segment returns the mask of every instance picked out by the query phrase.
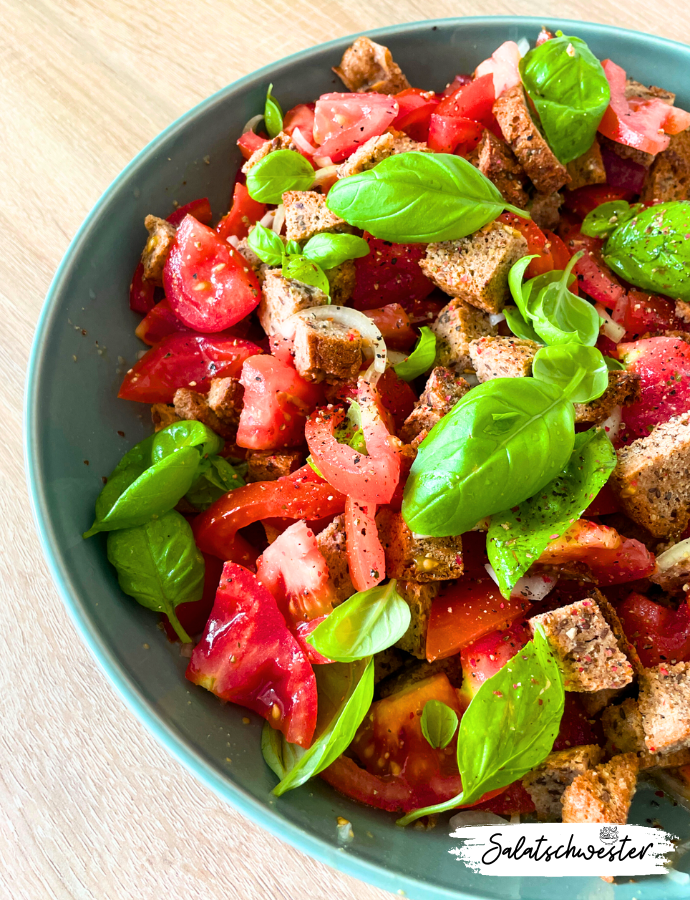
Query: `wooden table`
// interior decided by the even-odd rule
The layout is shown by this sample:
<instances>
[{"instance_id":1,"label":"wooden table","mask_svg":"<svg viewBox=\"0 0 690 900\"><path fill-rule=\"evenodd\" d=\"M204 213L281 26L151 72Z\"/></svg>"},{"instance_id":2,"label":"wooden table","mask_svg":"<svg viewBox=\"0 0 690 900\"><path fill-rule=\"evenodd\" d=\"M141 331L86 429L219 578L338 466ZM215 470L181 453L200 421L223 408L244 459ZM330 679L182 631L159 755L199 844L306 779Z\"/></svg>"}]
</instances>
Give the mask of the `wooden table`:
<instances>
[{"instance_id":1,"label":"wooden table","mask_svg":"<svg viewBox=\"0 0 690 900\"><path fill-rule=\"evenodd\" d=\"M389 896L315 862L264 832L220 801L164 753L114 693L74 631L48 575L34 531L25 488L22 453L22 407L24 374L34 327L50 279L77 227L104 189L131 158L166 125L204 97L252 69L327 39L374 27L437 16L485 14L488 6L477 0L313 0L259 0L155 0L0 0L2 89L0 93L0 212L3 251L0 255L0 364L3 447L0 456L0 583L2 587L0 653L0 897L16 900L183 900L239 900L280 897L292 900L372 900ZM600 0L598 20L689 41L690 25L681 7L669 0ZM592 7L584 0L563 3L495 0L491 12L590 18Z\"/></svg>"}]
</instances>

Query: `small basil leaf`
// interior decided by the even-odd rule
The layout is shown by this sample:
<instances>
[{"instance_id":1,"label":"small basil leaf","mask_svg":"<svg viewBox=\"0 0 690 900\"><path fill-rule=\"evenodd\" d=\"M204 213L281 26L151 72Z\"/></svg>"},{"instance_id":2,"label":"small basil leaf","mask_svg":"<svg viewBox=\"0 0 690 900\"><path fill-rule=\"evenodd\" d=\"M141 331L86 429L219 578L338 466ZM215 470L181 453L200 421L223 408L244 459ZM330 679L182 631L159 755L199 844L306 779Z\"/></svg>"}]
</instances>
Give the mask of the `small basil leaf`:
<instances>
[{"instance_id":1,"label":"small basil leaf","mask_svg":"<svg viewBox=\"0 0 690 900\"><path fill-rule=\"evenodd\" d=\"M528 319L528 310L527 306L534 279L524 283L524 277L526 270L533 259L537 258L536 254L523 257L516 261L510 269L508 282L510 291L519 311L524 319Z\"/></svg>"},{"instance_id":2,"label":"small basil leaf","mask_svg":"<svg viewBox=\"0 0 690 900\"><path fill-rule=\"evenodd\" d=\"M258 256L261 261L270 266L276 267L281 265L286 248L278 234L258 223L248 234L247 242L252 251Z\"/></svg>"},{"instance_id":3,"label":"small basil leaf","mask_svg":"<svg viewBox=\"0 0 690 900\"><path fill-rule=\"evenodd\" d=\"M423 735L433 749L443 749L450 743L458 727L458 717L455 711L441 701L435 700L429 700L424 707L421 718L421 729Z\"/></svg>"},{"instance_id":4,"label":"small basil leaf","mask_svg":"<svg viewBox=\"0 0 690 900\"><path fill-rule=\"evenodd\" d=\"M196 477L185 497L187 501L197 509L201 511L206 509L228 492L244 485L245 481L227 460L219 456L213 456L206 460L202 460Z\"/></svg>"},{"instance_id":5,"label":"small basil leaf","mask_svg":"<svg viewBox=\"0 0 690 900\"><path fill-rule=\"evenodd\" d=\"M327 277L319 265L309 260L302 256L288 258L283 264L282 273L283 277L301 282L301 283L313 286L320 290L328 297L330 303L330 285Z\"/></svg>"},{"instance_id":6,"label":"small basil leaf","mask_svg":"<svg viewBox=\"0 0 690 900\"><path fill-rule=\"evenodd\" d=\"M562 535L582 514L603 487L616 465L616 453L604 430L591 429L576 435L573 453L564 471L555 478L533 497L517 506L492 516L487 536L487 549L489 560L497 576L501 592L507 599L518 581L539 558L549 543Z\"/></svg>"},{"instance_id":7,"label":"small basil leaf","mask_svg":"<svg viewBox=\"0 0 690 900\"><path fill-rule=\"evenodd\" d=\"M151 457L154 435L151 435L143 441L134 446L124 455L108 478L95 503L95 516L96 522L102 521L125 490L138 479L151 464ZM83 536L90 536L98 531L92 529Z\"/></svg>"},{"instance_id":8,"label":"small basil leaf","mask_svg":"<svg viewBox=\"0 0 690 900\"><path fill-rule=\"evenodd\" d=\"M610 88L602 66L584 41L575 37L568 37L559 32L557 36L530 50L520 61L519 68L523 84L536 109L548 143L559 160L565 164L584 154L593 144L599 124L610 102Z\"/></svg>"},{"instance_id":9,"label":"small basil leaf","mask_svg":"<svg viewBox=\"0 0 690 900\"><path fill-rule=\"evenodd\" d=\"M518 337L524 339L531 340L537 343L542 343L541 339L536 333L532 325L525 321L518 308L507 306L503 310L508 326L513 334Z\"/></svg>"},{"instance_id":10,"label":"small basil leaf","mask_svg":"<svg viewBox=\"0 0 690 900\"><path fill-rule=\"evenodd\" d=\"M265 104L264 117L267 132L270 138L274 138L282 131L283 125L283 116L281 106L271 92L274 85L270 84L268 90Z\"/></svg>"},{"instance_id":11,"label":"small basil leaf","mask_svg":"<svg viewBox=\"0 0 690 900\"><path fill-rule=\"evenodd\" d=\"M402 512L407 524L414 533L437 536L458 535L473 528L480 519L516 505L539 491L561 471L571 454L574 440L574 407L560 389L531 378L499 378L483 383L469 391L431 431L421 444L405 487ZM511 417L494 418L504 413L514 413Z\"/></svg>"},{"instance_id":12,"label":"small basil leaf","mask_svg":"<svg viewBox=\"0 0 690 900\"><path fill-rule=\"evenodd\" d=\"M316 473L320 477L325 481L326 479L316 465L310 454L306 460L309 465Z\"/></svg>"},{"instance_id":13,"label":"small basil leaf","mask_svg":"<svg viewBox=\"0 0 690 900\"><path fill-rule=\"evenodd\" d=\"M559 344L576 343L594 346L599 336L601 321L593 304L571 292L568 287L574 279L571 273L573 267L583 253L578 253L573 256L557 281L548 285L540 291L536 303L531 305L529 310L534 329L546 344Z\"/></svg>"},{"instance_id":14,"label":"small basil leaf","mask_svg":"<svg viewBox=\"0 0 690 900\"><path fill-rule=\"evenodd\" d=\"M297 256L302 255L302 249L300 245L296 240L290 240L286 243L284 251L284 255L290 256L297 255Z\"/></svg>"},{"instance_id":15,"label":"small basil leaf","mask_svg":"<svg viewBox=\"0 0 690 900\"><path fill-rule=\"evenodd\" d=\"M409 606L397 592L395 578L387 584L377 586L366 591L357 593L341 604L321 622L306 639L322 655L339 662L351 662L379 652L395 644L405 633L409 627L411 615Z\"/></svg>"},{"instance_id":16,"label":"small basil leaf","mask_svg":"<svg viewBox=\"0 0 690 900\"><path fill-rule=\"evenodd\" d=\"M111 532L108 536L107 547L108 559L117 571L119 584L123 591L137 600L143 607L166 614L181 640L186 643L191 640L179 622L175 610L178 604L200 600L203 592L205 567L203 557L196 546L190 526L182 515L174 511L170 511L137 527Z\"/></svg>"},{"instance_id":17,"label":"small basil leaf","mask_svg":"<svg viewBox=\"0 0 690 900\"><path fill-rule=\"evenodd\" d=\"M363 257L369 254L370 250L369 245L364 239L356 235L344 234L334 234L327 233L316 235L308 240L303 249L303 254L310 260L316 263L323 269L331 269L341 264L347 260Z\"/></svg>"},{"instance_id":18,"label":"small basil leaf","mask_svg":"<svg viewBox=\"0 0 690 900\"><path fill-rule=\"evenodd\" d=\"M315 667L318 696L318 714L315 736L310 747L306 751L298 745L287 742L281 732L274 729L266 721L262 733L262 751L265 761L281 781L272 791L278 796L299 786L332 764L350 744L371 705L374 687L374 673L373 658L369 657L349 664L334 663Z\"/></svg>"},{"instance_id":19,"label":"small basil leaf","mask_svg":"<svg viewBox=\"0 0 690 900\"><path fill-rule=\"evenodd\" d=\"M159 431L154 437L151 454L153 464L160 461L184 447L195 447L199 449L202 457L219 453L224 448L224 440L204 424L195 420L186 420L172 423Z\"/></svg>"},{"instance_id":20,"label":"small basil leaf","mask_svg":"<svg viewBox=\"0 0 690 900\"><path fill-rule=\"evenodd\" d=\"M328 192L327 207L347 222L368 231L376 237L398 243L423 243L458 239L473 233L496 218L506 208L526 218L528 214L509 205L492 182L470 163L461 157L449 154L409 152L387 157L370 170L338 180Z\"/></svg>"},{"instance_id":21,"label":"small basil leaf","mask_svg":"<svg viewBox=\"0 0 690 900\"><path fill-rule=\"evenodd\" d=\"M616 229L608 240L604 248L604 261L617 273L636 287L690 301L690 241L687 237L690 232L690 201L671 201L649 207Z\"/></svg>"},{"instance_id":22,"label":"small basil leaf","mask_svg":"<svg viewBox=\"0 0 690 900\"><path fill-rule=\"evenodd\" d=\"M640 203L631 207L627 201L621 200L614 200L601 204L587 214L581 226L581 232L589 237L607 238L616 228L636 215L642 207Z\"/></svg>"},{"instance_id":23,"label":"small basil leaf","mask_svg":"<svg viewBox=\"0 0 690 900\"><path fill-rule=\"evenodd\" d=\"M614 358L608 356L604 356L604 360L608 370L611 371L616 371L625 370L626 367L618 360Z\"/></svg>"},{"instance_id":24,"label":"small basil leaf","mask_svg":"<svg viewBox=\"0 0 690 900\"><path fill-rule=\"evenodd\" d=\"M533 377L543 382L559 387L566 392L572 403L586 403L599 397L605 392L608 386L608 369L604 357L597 348L573 343L543 347L536 353L532 366ZM574 385L574 379L581 368L583 377Z\"/></svg>"},{"instance_id":25,"label":"small basil leaf","mask_svg":"<svg viewBox=\"0 0 690 900\"><path fill-rule=\"evenodd\" d=\"M410 381L425 373L433 366L436 355L436 336L427 326L422 326L420 330L420 337L412 353L403 361L394 366L395 373L405 381Z\"/></svg>"},{"instance_id":26,"label":"small basil leaf","mask_svg":"<svg viewBox=\"0 0 690 900\"><path fill-rule=\"evenodd\" d=\"M314 179L314 170L310 163L298 152L284 149L271 152L250 169L246 178L246 186L251 197L260 203L281 204L283 193L290 190L302 191L307 190L312 186Z\"/></svg>"}]
</instances>

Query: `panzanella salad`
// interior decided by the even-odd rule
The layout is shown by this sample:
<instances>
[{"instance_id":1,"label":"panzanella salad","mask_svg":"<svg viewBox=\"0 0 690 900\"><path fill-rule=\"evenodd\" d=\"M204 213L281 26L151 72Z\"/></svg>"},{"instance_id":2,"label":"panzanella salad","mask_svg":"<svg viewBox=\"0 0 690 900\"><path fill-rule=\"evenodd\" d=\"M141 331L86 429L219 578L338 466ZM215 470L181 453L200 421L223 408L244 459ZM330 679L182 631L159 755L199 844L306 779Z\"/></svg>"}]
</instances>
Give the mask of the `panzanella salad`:
<instances>
[{"instance_id":1,"label":"panzanella salad","mask_svg":"<svg viewBox=\"0 0 690 900\"><path fill-rule=\"evenodd\" d=\"M398 814L400 824L460 806L566 822L625 822L640 772L681 789L690 778L690 114L676 106L672 91L635 82L614 60L598 60L579 37L541 31L535 44L506 42L470 74L457 74L449 85L411 85L386 48L359 37L334 69L345 87L282 111L280 84L268 86L265 105L236 140L244 158L227 211L218 221L205 198L144 222L149 235L131 285L130 308L143 315L135 333L149 347L122 381L121 399L151 405L154 433L123 456L96 501L95 520L85 537L107 531L107 553L125 593L161 615L169 640L181 642L189 681L264 718L262 752L280 795L318 775L349 798Z\"/></svg>"}]
</instances>

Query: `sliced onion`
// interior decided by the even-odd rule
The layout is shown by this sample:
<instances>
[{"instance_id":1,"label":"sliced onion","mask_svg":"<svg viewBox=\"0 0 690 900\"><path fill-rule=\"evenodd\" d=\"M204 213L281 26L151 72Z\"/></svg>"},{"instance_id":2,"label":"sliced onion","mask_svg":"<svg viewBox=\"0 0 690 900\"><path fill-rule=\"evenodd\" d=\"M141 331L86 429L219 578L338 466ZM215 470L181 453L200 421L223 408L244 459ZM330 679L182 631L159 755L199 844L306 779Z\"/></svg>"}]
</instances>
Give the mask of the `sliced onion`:
<instances>
[{"instance_id":1,"label":"sliced onion","mask_svg":"<svg viewBox=\"0 0 690 900\"><path fill-rule=\"evenodd\" d=\"M238 249L240 243L240 239L235 235L231 235L226 238L228 243L232 245L236 249Z\"/></svg>"},{"instance_id":2,"label":"sliced onion","mask_svg":"<svg viewBox=\"0 0 690 900\"><path fill-rule=\"evenodd\" d=\"M463 373L462 377L471 387L478 386L480 382L477 376L474 372L469 373Z\"/></svg>"},{"instance_id":3,"label":"sliced onion","mask_svg":"<svg viewBox=\"0 0 690 900\"><path fill-rule=\"evenodd\" d=\"M504 313L498 313L496 314L491 314L489 317L490 326L495 327L506 318Z\"/></svg>"},{"instance_id":4,"label":"sliced onion","mask_svg":"<svg viewBox=\"0 0 690 900\"><path fill-rule=\"evenodd\" d=\"M657 571L665 571L679 565L685 566L690 565L690 537L674 545L656 557Z\"/></svg>"},{"instance_id":5,"label":"sliced onion","mask_svg":"<svg viewBox=\"0 0 690 900\"><path fill-rule=\"evenodd\" d=\"M612 441L616 439L622 427L622 406L618 406L613 409L611 414L602 424L603 427L608 438Z\"/></svg>"},{"instance_id":6,"label":"sliced onion","mask_svg":"<svg viewBox=\"0 0 690 900\"><path fill-rule=\"evenodd\" d=\"M451 817L449 821L450 826L454 829L466 827L489 825L506 825L511 824L508 820L489 811L481 810L474 810L470 809L458 813Z\"/></svg>"},{"instance_id":7,"label":"sliced onion","mask_svg":"<svg viewBox=\"0 0 690 900\"><path fill-rule=\"evenodd\" d=\"M534 602L538 602L548 595L557 583L557 579L551 576L542 575L525 576L520 578L511 591L511 598L522 598ZM485 569L494 582L499 586L499 581L495 571L491 565L487 563Z\"/></svg>"},{"instance_id":8,"label":"sliced onion","mask_svg":"<svg viewBox=\"0 0 690 900\"><path fill-rule=\"evenodd\" d=\"M333 161L330 156L326 156L320 157L314 156L313 160L317 167L320 168L330 167L330 166L334 165Z\"/></svg>"},{"instance_id":9,"label":"sliced onion","mask_svg":"<svg viewBox=\"0 0 690 900\"><path fill-rule=\"evenodd\" d=\"M302 134L299 127L295 127L291 136L294 143L301 151L313 157L318 152L318 148L312 145Z\"/></svg>"},{"instance_id":10,"label":"sliced onion","mask_svg":"<svg viewBox=\"0 0 690 900\"><path fill-rule=\"evenodd\" d=\"M275 211L275 215L273 220L272 229L276 234L280 235L285 219L285 209L282 203L278 205Z\"/></svg>"},{"instance_id":11,"label":"sliced onion","mask_svg":"<svg viewBox=\"0 0 690 900\"><path fill-rule=\"evenodd\" d=\"M519 825L521 821L521 818L519 813L512 813L510 819L510 824L513 825Z\"/></svg>"},{"instance_id":12,"label":"sliced onion","mask_svg":"<svg viewBox=\"0 0 690 900\"><path fill-rule=\"evenodd\" d=\"M601 329L602 333L615 343L619 343L626 332L626 328L613 320L608 312L602 304L596 303L595 307L598 314L604 323Z\"/></svg>"},{"instance_id":13,"label":"sliced onion","mask_svg":"<svg viewBox=\"0 0 690 900\"><path fill-rule=\"evenodd\" d=\"M409 354L407 354L397 351L392 350L388 350L387 356L388 358L388 366L394 366L406 360Z\"/></svg>"},{"instance_id":14,"label":"sliced onion","mask_svg":"<svg viewBox=\"0 0 690 900\"><path fill-rule=\"evenodd\" d=\"M338 167L336 165L332 165L316 170L314 181L314 186L317 187L324 183L337 178L337 171Z\"/></svg>"},{"instance_id":15,"label":"sliced onion","mask_svg":"<svg viewBox=\"0 0 690 900\"><path fill-rule=\"evenodd\" d=\"M517 46L521 57L524 57L530 49L530 44L529 40L525 37L520 37L517 42Z\"/></svg>"},{"instance_id":16,"label":"sliced onion","mask_svg":"<svg viewBox=\"0 0 690 900\"><path fill-rule=\"evenodd\" d=\"M255 128L264 118L264 114L257 114L248 120L242 130L242 134L252 131L253 132Z\"/></svg>"},{"instance_id":17,"label":"sliced onion","mask_svg":"<svg viewBox=\"0 0 690 900\"><path fill-rule=\"evenodd\" d=\"M258 223L267 228L272 228L275 216L276 210L268 210Z\"/></svg>"}]
</instances>

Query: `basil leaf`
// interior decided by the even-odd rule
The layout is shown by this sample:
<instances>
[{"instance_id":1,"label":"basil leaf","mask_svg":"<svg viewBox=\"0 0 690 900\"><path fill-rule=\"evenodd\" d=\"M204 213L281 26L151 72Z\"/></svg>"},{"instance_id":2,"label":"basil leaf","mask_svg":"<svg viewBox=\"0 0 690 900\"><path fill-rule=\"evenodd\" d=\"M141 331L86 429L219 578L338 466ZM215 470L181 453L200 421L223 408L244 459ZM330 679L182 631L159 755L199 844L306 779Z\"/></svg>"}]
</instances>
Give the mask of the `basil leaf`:
<instances>
[{"instance_id":1,"label":"basil leaf","mask_svg":"<svg viewBox=\"0 0 690 900\"><path fill-rule=\"evenodd\" d=\"M539 558L549 543L562 535L582 514L594 499L608 479L616 464L616 452L602 429L592 429L575 435L575 447L565 470L555 478L533 497L517 506L492 516L487 536L487 549L489 560L497 576L502 595L509 599L512 589L518 581Z\"/></svg>"},{"instance_id":2,"label":"basil leaf","mask_svg":"<svg viewBox=\"0 0 690 900\"><path fill-rule=\"evenodd\" d=\"M151 454L152 462L155 463L160 461L184 447L194 447L198 448L202 456L214 455L220 452L224 446L224 440L211 429L202 423L195 420L186 420L172 423L159 431L154 437Z\"/></svg>"},{"instance_id":3,"label":"basil leaf","mask_svg":"<svg viewBox=\"0 0 690 900\"><path fill-rule=\"evenodd\" d=\"M532 369L533 377L541 381L561 388L573 403L586 403L599 397L605 392L608 386L608 369L603 356L597 348L578 344L565 344L544 347L537 352L533 360ZM577 374L581 371L581 379L576 379Z\"/></svg>"},{"instance_id":4,"label":"basil leaf","mask_svg":"<svg viewBox=\"0 0 690 900\"><path fill-rule=\"evenodd\" d=\"M542 343L541 339L536 333L532 325L526 322L518 308L507 306L503 310L508 326L513 334L519 338L531 340L537 343Z\"/></svg>"},{"instance_id":5,"label":"basil leaf","mask_svg":"<svg viewBox=\"0 0 690 900\"><path fill-rule=\"evenodd\" d=\"M95 503L95 514L96 522L102 521L122 494L151 464L151 451L155 435L151 435L143 441L134 446L124 455L108 478ZM98 532L92 530L83 536L86 537Z\"/></svg>"},{"instance_id":6,"label":"basil leaf","mask_svg":"<svg viewBox=\"0 0 690 900\"><path fill-rule=\"evenodd\" d=\"M245 481L228 461L220 456L213 456L206 460L202 460L195 479L184 498L197 509L201 511L205 510L228 492L244 485Z\"/></svg>"},{"instance_id":7,"label":"basil leaf","mask_svg":"<svg viewBox=\"0 0 690 900\"><path fill-rule=\"evenodd\" d=\"M436 355L436 336L427 326L422 326L420 330L420 337L412 353L403 361L393 367L396 374L405 381L410 381L425 373L433 366Z\"/></svg>"},{"instance_id":8,"label":"basil leaf","mask_svg":"<svg viewBox=\"0 0 690 900\"><path fill-rule=\"evenodd\" d=\"M303 254L310 260L316 263L323 269L331 269L341 264L347 260L364 257L370 253L369 245L366 240L356 235L344 234L334 234L326 233L316 235L308 240L303 249Z\"/></svg>"},{"instance_id":9,"label":"basil leaf","mask_svg":"<svg viewBox=\"0 0 690 900\"><path fill-rule=\"evenodd\" d=\"M327 207L350 224L366 230L378 238L399 243L424 243L458 239L473 233L496 218L506 208L527 218L528 214L507 204L497 187L468 161L451 154L407 152L387 157L370 170L338 180L327 193Z\"/></svg>"},{"instance_id":10,"label":"basil leaf","mask_svg":"<svg viewBox=\"0 0 690 900\"><path fill-rule=\"evenodd\" d=\"M306 461L316 474L325 481L326 479L316 465L310 454L306 460Z\"/></svg>"},{"instance_id":11,"label":"basil leaf","mask_svg":"<svg viewBox=\"0 0 690 900\"><path fill-rule=\"evenodd\" d=\"M483 383L469 391L441 421L435 425L420 446L405 487L402 512L407 524L414 533L437 536L458 535L473 528L480 519L516 505L539 491L561 471L571 454L574 440L574 407L559 389L532 378L499 378Z\"/></svg>"},{"instance_id":12,"label":"basil leaf","mask_svg":"<svg viewBox=\"0 0 690 900\"><path fill-rule=\"evenodd\" d=\"M203 557L195 543L191 528L183 516L174 511L170 511L137 527L111 532L108 536L107 547L108 559L117 571L119 584L123 591L147 608L167 615L181 640L187 643L191 640L178 620L175 609L179 604L199 600L203 592L205 567Z\"/></svg>"},{"instance_id":13,"label":"basil leaf","mask_svg":"<svg viewBox=\"0 0 690 900\"><path fill-rule=\"evenodd\" d=\"M608 240L604 248L604 261L618 274L637 287L690 301L690 241L686 238L690 231L690 201L671 201L649 207L616 229Z\"/></svg>"},{"instance_id":14,"label":"basil leaf","mask_svg":"<svg viewBox=\"0 0 690 900\"><path fill-rule=\"evenodd\" d=\"M570 292L569 286L575 278L571 273L573 267L582 255L581 251L572 257L564 271L558 273L559 279L549 284L540 291L535 302L531 302L535 294L533 289L528 310L534 329L546 344L561 344L574 343L594 346L599 336L601 321L593 304Z\"/></svg>"},{"instance_id":15,"label":"basil leaf","mask_svg":"<svg viewBox=\"0 0 690 900\"><path fill-rule=\"evenodd\" d=\"M626 369L625 365L618 360L614 358L608 356L604 356L604 360L608 370L611 371L618 371Z\"/></svg>"},{"instance_id":16,"label":"basil leaf","mask_svg":"<svg viewBox=\"0 0 690 900\"><path fill-rule=\"evenodd\" d=\"M537 254L533 254L519 259L511 267L508 280L509 288L517 307L523 318L528 319L529 317L527 306L532 287L535 279L524 283L524 277L526 270L533 259L537 258Z\"/></svg>"},{"instance_id":17,"label":"basil leaf","mask_svg":"<svg viewBox=\"0 0 690 900\"><path fill-rule=\"evenodd\" d=\"M282 131L283 125L283 116L281 106L272 94L273 85L270 84L267 91L264 113L264 120L269 137L274 138Z\"/></svg>"},{"instance_id":18,"label":"basil leaf","mask_svg":"<svg viewBox=\"0 0 690 900\"><path fill-rule=\"evenodd\" d=\"M348 664L334 663L315 667L318 695L318 715L315 736L310 747L306 751L298 745L287 742L281 732L274 729L266 721L262 733L262 753L267 764L280 779L280 783L272 791L278 796L299 786L332 764L348 747L371 705L374 687L374 671L373 658L367 658Z\"/></svg>"},{"instance_id":19,"label":"basil leaf","mask_svg":"<svg viewBox=\"0 0 690 900\"><path fill-rule=\"evenodd\" d=\"M565 694L562 674L542 632L539 628L533 639L495 674L481 685L461 719L457 743L458 767L462 778L463 790L461 794L443 803L414 811L398 820L397 824L406 825L422 816L443 812L461 805L474 803L486 793L513 783L542 762L551 751L559 729L564 707Z\"/></svg>"},{"instance_id":20,"label":"basil leaf","mask_svg":"<svg viewBox=\"0 0 690 900\"><path fill-rule=\"evenodd\" d=\"M341 604L320 623L306 639L319 653L339 662L351 662L382 651L396 643L405 633L409 627L411 616L409 607L396 590L396 580L392 579L388 584L378 585L366 591L357 593Z\"/></svg>"},{"instance_id":21,"label":"basil leaf","mask_svg":"<svg viewBox=\"0 0 690 900\"><path fill-rule=\"evenodd\" d=\"M290 240L286 242L284 254L288 256L295 255L302 255L302 249L300 245L296 240Z\"/></svg>"},{"instance_id":22,"label":"basil leaf","mask_svg":"<svg viewBox=\"0 0 690 900\"><path fill-rule=\"evenodd\" d=\"M250 169L246 178L246 186L251 197L260 203L281 204L283 193L290 190L302 191L307 190L312 186L314 179L314 170L310 163L298 152L284 149L271 152Z\"/></svg>"},{"instance_id":23,"label":"basil leaf","mask_svg":"<svg viewBox=\"0 0 690 900\"><path fill-rule=\"evenodd\" d=\"M279 235L259 223L258 222L248 235L247 242L252 251L258 256L261 261L270 266L281 266L286 249L284 244Z\"/></svg>"},{"instance_id":24,"label":"basil leaf","mask_svg":"<svg viewBox=\"0 0 690 900\"><path fill-rule=\"evenodd\" d=\"M421 729L423 735L433 749L443 749L450 743L458 727L458 717L455 711L441 701L431 700L425 704L421 718Z\"/></svg>"},{"instance_id":25,"label":"basil leaf","mask_svg":"<svg viewBox=\"0 0 690 900\"><path fill-rule=\"evenodd\" d=\"M614 200L601 204L587 214L581 226L581 232L589 237L607 238L617 227L633 218L642 208L641 204L630 205L626 200Z\"/></svg>"},{"instance_id":26,"label":"basil leaf","mask_svg":"<svg viewBox=\"0 0 690 900\"><path fill-rule=\"evenodd\" d=\"M567 37L558 31L557 36L530 50L520 61L519 70L523 84L536 109L548 143L561 163L566 164L588 151L595 140L598 126L610 102L610 88L601 64L584 41L576 37Z\"/></svg>"},{"instance_id":27,"label":"basil leaf","mask_svg":"<svg viewBox=\"0 0 690 900\"><path fill-rule=\"evenodd\" d=\"M327 277L319 265L307 259L303 256L296 256L290 258L283 263L282 273L283 277L301 282L301 283L313 286L320 290L328 297L330 303L330 285Z\"/></svg>"}]
</instances>

